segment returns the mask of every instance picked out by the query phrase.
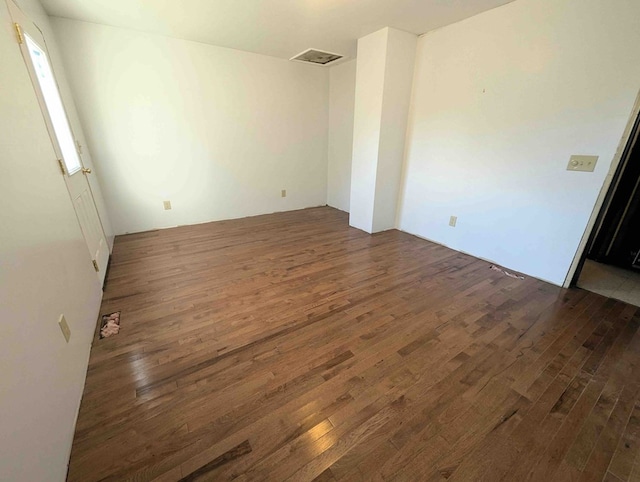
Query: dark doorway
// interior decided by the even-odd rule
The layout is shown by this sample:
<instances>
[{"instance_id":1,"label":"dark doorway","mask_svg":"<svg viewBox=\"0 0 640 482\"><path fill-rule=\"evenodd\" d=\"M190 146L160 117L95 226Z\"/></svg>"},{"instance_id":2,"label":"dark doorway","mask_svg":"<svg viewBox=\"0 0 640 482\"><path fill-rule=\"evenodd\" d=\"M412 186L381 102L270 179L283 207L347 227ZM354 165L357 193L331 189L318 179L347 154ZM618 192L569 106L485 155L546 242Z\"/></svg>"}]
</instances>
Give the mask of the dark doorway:
<instances>
[{"instance_id":1,"label":"dark doorway","mask_svg":"<svg viewBox=\"0 0 640 482\"><path fill-rule=\"evenodd\" d=\"M588 240L584 253L570 284L576 286L586 259L605 264L618 266L625 269L640 271L639 257L640 247L640 143L638 139L640 135L640 114L636 119L620 162Z\"/></svg>"},{"instance_id":2,"label":"dark doorway","mask_svg":"<svg viewBox=\"0 0 640 482\"><path fill-rule=\"evenodd\" d=\"M572 283L580 287L606 296L616 298L640 306L640 116L638 116L631 131L630 136L598 216Z\"/></svg>"},{"instance_id":3,"label":"dark doorway","mask_svg":"<svg viewBox=\"0 0 640 482\"><path fill-rule=\"evenodd\" d=\"M612 188L607 196L591 242L587 248L587 258L601 263L613 265L627 269L640 269L640 145L638 141L640 117L636 120L632 133L631 138L612 183Z\"/></svg>"}]
</instances>

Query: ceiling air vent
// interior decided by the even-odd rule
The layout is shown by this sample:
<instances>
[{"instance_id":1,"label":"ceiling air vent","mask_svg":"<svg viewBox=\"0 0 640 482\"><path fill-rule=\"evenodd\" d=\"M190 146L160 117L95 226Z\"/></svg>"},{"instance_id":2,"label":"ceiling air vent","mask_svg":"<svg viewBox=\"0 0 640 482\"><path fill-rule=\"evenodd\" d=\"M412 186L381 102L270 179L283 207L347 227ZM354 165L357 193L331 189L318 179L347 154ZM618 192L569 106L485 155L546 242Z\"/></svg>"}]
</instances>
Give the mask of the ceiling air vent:
<instances>
[{"instance_id":1,"label":"ceiling air vent","mask_svg":"<svg viewBox=\"0 0 640 482\"><path fill-rule=\"evenodd\" d=\"M295 61L316 64L317 65L328 65L335 62L344 57L342 55L329 52L322 51L315 49L308 49L289 59L292 61Z\"/></svg>"}]
</instances>

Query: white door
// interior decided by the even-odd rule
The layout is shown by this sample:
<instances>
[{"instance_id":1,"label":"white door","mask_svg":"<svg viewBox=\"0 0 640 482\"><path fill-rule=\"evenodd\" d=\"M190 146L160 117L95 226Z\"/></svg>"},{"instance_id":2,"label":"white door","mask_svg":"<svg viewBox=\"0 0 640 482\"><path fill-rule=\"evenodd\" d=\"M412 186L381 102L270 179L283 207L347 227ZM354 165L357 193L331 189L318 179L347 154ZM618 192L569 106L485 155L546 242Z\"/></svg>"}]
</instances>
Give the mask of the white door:
<instances>
[{"instance_id":1,"label":"white door","mask_svg":"<svg viewBox=\"0 0 640 482\"><path fill-rule=\"evenodd\" d=\"M93 266L96 271L101 284L103 284L109 257L109 252L105 234L98 214L89 183L86 176L91 174L91 170L83 166L78 144L72 132L53 72L42 33L11 0L7 0L16 31L16 37L36 92L59 165L63 175L87 245Z\"/></svg>"}]
</instances>

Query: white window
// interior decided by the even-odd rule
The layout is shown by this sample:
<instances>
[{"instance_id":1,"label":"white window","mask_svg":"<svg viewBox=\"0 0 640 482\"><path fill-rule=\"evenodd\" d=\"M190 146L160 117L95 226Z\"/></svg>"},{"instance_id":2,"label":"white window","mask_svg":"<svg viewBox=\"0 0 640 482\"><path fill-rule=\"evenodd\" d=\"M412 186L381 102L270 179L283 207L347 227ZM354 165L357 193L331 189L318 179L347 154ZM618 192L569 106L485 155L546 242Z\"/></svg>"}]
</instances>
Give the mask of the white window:
<instances>
[{"instance_id":1,"label":"white window","mask_svg":"<svg viewBox=\"0 0 640 482\"><path fill-rule=\"evenodd\" d=\"M68 176L81 170L82 166L68 120L46 52L25 32L24 37L29 54L48 113L62 157Z\"/></svg>"}]
</instances>

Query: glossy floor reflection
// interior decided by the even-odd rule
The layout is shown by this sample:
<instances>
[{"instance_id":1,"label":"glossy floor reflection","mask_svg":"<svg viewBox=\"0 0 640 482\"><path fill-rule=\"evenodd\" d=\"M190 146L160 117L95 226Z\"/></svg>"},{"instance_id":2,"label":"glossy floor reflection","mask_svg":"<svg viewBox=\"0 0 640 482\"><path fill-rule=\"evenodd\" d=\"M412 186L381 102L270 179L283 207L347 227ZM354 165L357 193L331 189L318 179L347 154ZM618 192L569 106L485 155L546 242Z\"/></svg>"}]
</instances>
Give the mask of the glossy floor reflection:
<instances>
[{"instance_id":1,"label":"glossy floor reflection","mask_svg":"<svg viewBox=\"0 0 640 482\"><path fill-rule=\"evenodd\" d=\"M490 268L489 263L395 230L370 235L348 226L348 214L326 207L117 237L101 313L122 312L120 334L94 342L70 462L68 481L127 480L252 480L293 481L326 480L476 481L639 480L638 435L640 431L640 308L579 289L562 289L532 278L514 279Z\"/></svg>"}]
</instances>

